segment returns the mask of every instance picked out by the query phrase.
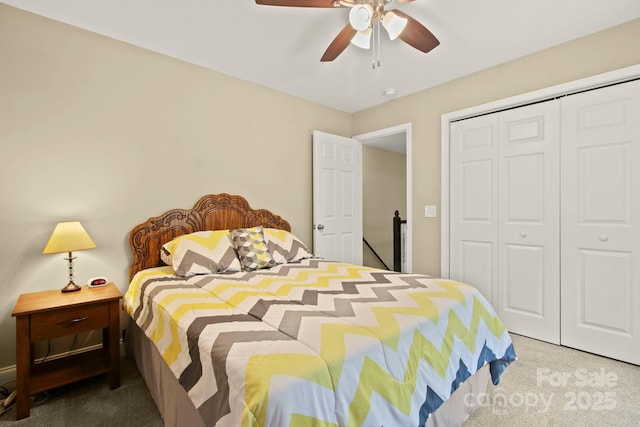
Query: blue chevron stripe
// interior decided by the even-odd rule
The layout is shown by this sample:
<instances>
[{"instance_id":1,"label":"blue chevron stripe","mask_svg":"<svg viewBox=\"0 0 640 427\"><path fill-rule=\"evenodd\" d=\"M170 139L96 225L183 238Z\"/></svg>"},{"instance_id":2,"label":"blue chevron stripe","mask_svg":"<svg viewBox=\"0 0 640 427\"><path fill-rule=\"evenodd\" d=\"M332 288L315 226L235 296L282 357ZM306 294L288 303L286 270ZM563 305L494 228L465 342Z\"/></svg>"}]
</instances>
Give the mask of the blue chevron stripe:
<instances>
[{"instance_id":1,"label":"blue chevron stripe","mask_svg":"<svg viewBox=\"0 0 640 427\"><path fill-rule=\"evenodd\" d=\"M510 363L516 359L516 355L512 344L506 349L504 355L499 358L487 345L486 340L478 358L477 369L479 369L487 363L491 366L489 366L493 384L497 386L501 374ZM427 391L425 400L419 411L419 422L418 426L424 426L430 414L434 412L441 406L444 401L431 387L427 387ZM463 382L469 378L472 374L462 360L460 360L459 367L456 373L456 376L451 385L451 394L453 394Z\"/></svg>"}]
</instances>

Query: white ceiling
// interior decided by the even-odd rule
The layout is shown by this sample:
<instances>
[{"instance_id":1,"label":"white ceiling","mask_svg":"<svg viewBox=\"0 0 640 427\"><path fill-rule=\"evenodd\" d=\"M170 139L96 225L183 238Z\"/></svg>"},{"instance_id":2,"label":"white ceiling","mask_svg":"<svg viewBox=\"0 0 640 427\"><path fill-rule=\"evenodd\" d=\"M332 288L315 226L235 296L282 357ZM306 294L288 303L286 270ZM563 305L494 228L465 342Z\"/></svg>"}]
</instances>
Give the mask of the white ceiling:
<instances>
[{"instance_id":1,"label":"white ceiling","mask_svg":"<svg viewBox=\"0 0 640 427\"><path fill-rule=\"evenodd\" d=\"M391 3L386 9L397 8L412 16L432 31L442 43L428 54L423 54L398 40L389 41L383 33L381 52L381 68L371 68L371 52L350 45L334 62L323 63L319 61L327 46L348 21L348 9L287 8L257 5L251 0L0 0L4 3L167 55L347 112L354 112L388 101L383 92L388 88L395 88L397 98L521 56L640 17L640 0L419 0L406 4Z\"/></svg>"}]
</instances>

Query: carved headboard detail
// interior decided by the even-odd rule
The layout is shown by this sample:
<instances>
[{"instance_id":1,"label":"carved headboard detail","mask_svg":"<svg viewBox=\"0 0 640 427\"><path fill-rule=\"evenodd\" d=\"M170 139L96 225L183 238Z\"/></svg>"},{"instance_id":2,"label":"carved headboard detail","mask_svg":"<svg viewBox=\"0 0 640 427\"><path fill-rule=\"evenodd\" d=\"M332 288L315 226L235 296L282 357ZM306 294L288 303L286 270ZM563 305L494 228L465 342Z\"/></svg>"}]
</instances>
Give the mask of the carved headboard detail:
<instances>
[{"instance_id":1,"label":"carved headboard detail","mask_svg":"<svg viewBox=\"0 0 640 427\"><path fill-rule=\"evenodd\" d=\"M192 209L172 209L158 216L150 218L132 229L129 236L129 241L133 257L132 263L129 269L129 281L139 270L164 265L160 258L160 248L167 242L180 235L187 234L198 231L217 230L251 227L261 225L265 227L276 228L291 231L290 224L281 217L265 209L252 209L246 199L241 196L222 194L204 196L197 201Z\"/></svg>"}]
</instances>

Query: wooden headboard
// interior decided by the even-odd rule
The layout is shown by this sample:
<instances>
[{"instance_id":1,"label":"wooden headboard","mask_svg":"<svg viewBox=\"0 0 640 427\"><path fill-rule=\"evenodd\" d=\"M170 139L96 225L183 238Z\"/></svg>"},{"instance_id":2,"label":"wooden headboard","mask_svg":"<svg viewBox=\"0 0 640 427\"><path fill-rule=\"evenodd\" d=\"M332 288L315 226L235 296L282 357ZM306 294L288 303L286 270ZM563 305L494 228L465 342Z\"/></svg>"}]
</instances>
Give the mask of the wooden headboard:
<instances>
[{"instance_id":1,"label":"wooden headboard","mask_svg":"<svg viewBox=\"0 0 640 427\"><path fill-rule=\"evenodd\" d=\"M160 248L167 242L180 235L187 234L198 231L217 230L251 227L261 225L265 227L275 228L291 231L290 224L281 217L265 209L252 209L246 199L241 196L224 194L206 195L199 199L191 209L172 209L158 216L150 218L132 229L129 236L129 241L133 257L132 263L129 269L129 281L138 271L148 268L164 265L160 258Z\"/></svg>"}]
</instances>

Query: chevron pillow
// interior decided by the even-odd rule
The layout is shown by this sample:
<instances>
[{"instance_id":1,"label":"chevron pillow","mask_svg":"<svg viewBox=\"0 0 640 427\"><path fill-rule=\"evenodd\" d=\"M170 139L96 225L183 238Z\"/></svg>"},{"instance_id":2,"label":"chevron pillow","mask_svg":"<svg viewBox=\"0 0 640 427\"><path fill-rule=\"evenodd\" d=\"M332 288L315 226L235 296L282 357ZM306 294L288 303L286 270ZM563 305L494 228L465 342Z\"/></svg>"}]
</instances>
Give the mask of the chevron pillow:
<instances>
[{"instance_id":1,"label":"chevron pillow","mask_svg":"<svg viewBox=\"0 0 640 427\"><path fill-rule=\"evenodd\" d=\"M289 262L295 262L305 258L312 258L313 254L309 251L302 241L293 234L287 231L273 228L263 228L264 237L268 248L274 259L277 264L281 264Z\"/></svg>"},{"instance_id":2,"label":"chevron pillow","mask_svg":"<svg viewBox=\"0 0 640 427\"><path fill-rule=\"evenodd\" d=\"M177 276L189 276L197 274L207 274L221 272L237 272L242 270L228 230L218 230L216 231L202 231L180 236L163 245L162 252L170 254L170 261Z\"/></svg>"},{"instance_id":3,"label":"chevron pillow","mask_svg":"<svg viewBox=\"0 0 640 427\"><path fill-rule=\"evenodd\" d=\"M242 269L247 271L251 271L259 269L272 267L276 264L269 250L265 240L262 226L256 227L230 230L231 236L236 248Z\"/></svg>"}]
</instances>

